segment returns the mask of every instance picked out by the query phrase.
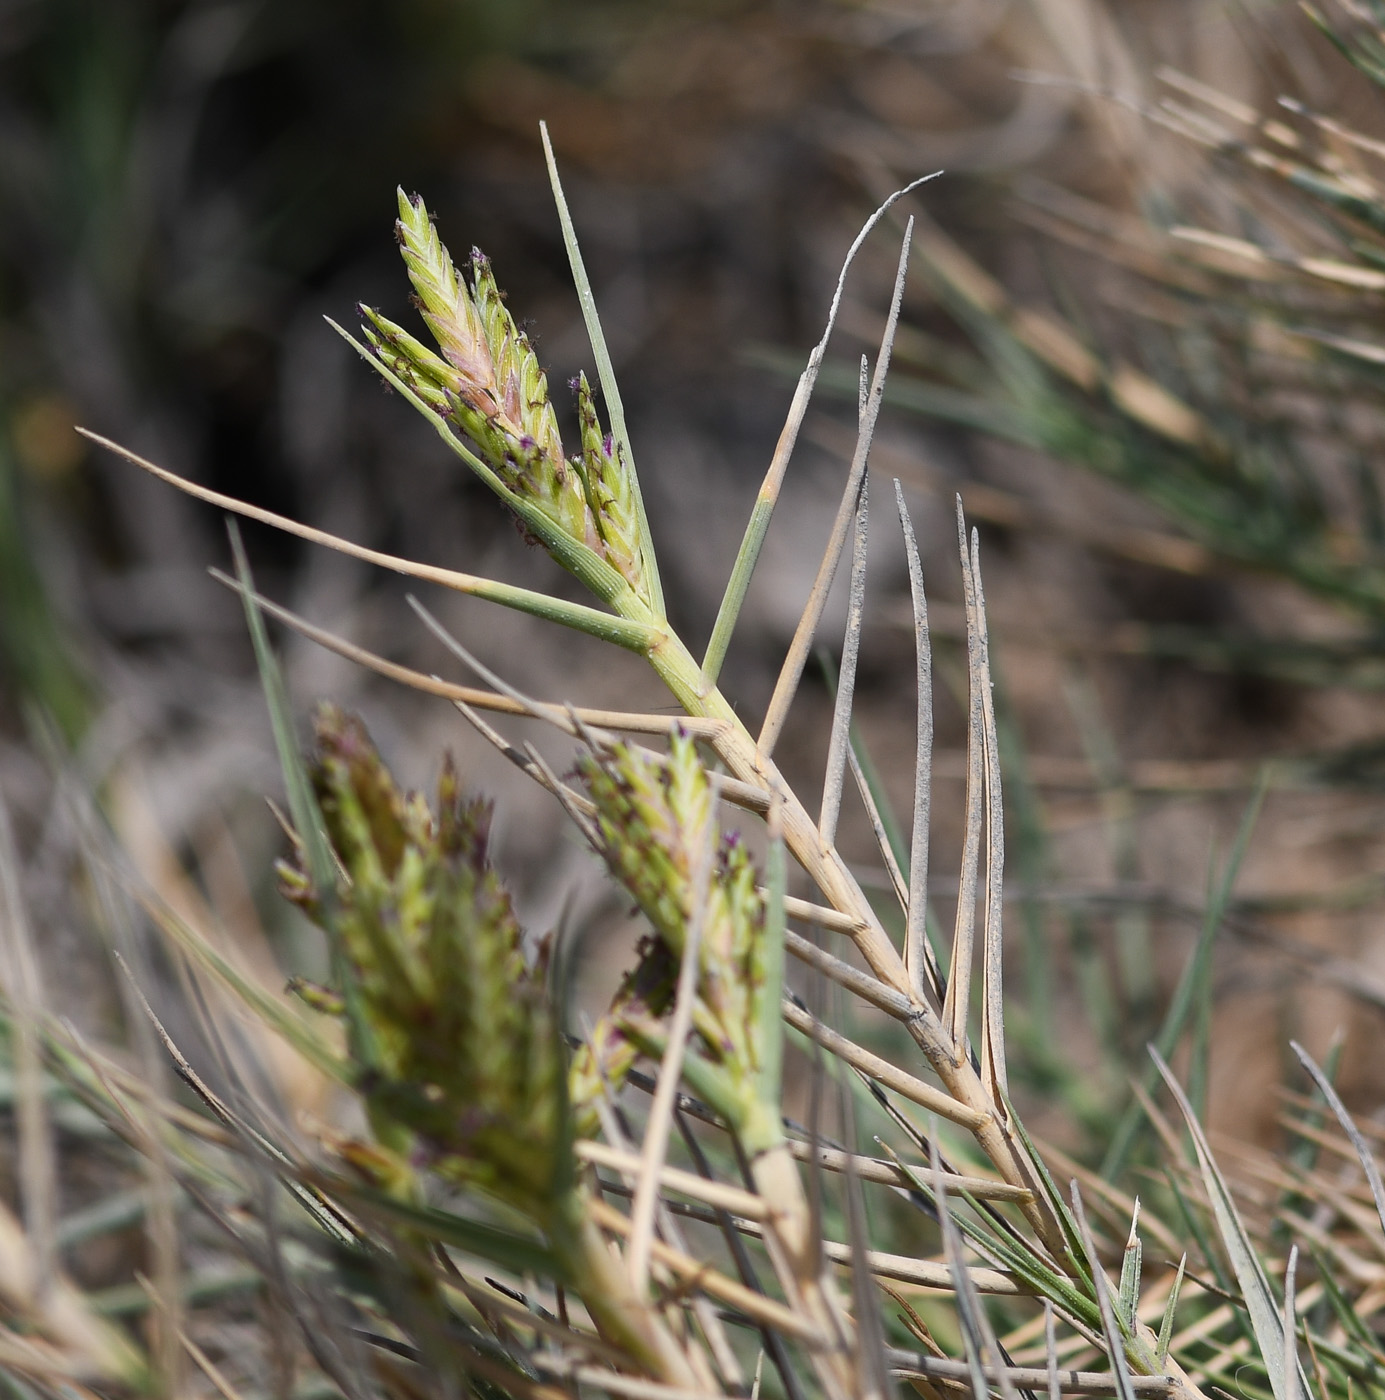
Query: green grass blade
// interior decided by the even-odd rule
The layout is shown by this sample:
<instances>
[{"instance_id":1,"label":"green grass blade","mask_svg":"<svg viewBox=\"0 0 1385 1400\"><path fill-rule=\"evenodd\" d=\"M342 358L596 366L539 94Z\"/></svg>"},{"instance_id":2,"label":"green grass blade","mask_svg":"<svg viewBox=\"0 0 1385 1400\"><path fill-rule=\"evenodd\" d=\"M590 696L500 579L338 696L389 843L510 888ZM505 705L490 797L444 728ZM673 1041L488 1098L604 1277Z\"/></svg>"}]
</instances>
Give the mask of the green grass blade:
<instances>
[{"instance_id":1,"label":"green grass blade","mask_svg":"<svg viewBox=\"0 0 1385 1400\"><path fill-rule=\"evenodd\" d=\"M475 575L416 562L362 546L199 485L158 466L99 434L78 430L91 441L114 452L186 494L244 518L251 519L367 563L536 616L613 643L644 656L662 634L647 623ZM635 597L626 586L626 596Z\"/></svg>"},{"instance_id":2,"label":"green grass blade","mask_svg":"<svg viewBox=\"0 0 1385 1400\"><path fill-rule=\"evenodd\" d=\"M1291 1040L1291 1048L1332 1109L1358 1156L1367 1179L1383 1230L1385 1230L1385 1190L1378 1165L1368 1144L1328 1078L1298 1042Z\"/></svg>"},{"instance_id":3,"label":"green grass blade","mask_svg":"<svg viewBox=\"0 0 1385 1400\"><path fill-rule=\"evenodd\" d=\"M1315 1249L1313 1253L1317 1276L1321 1282L1329 1307L1345 1338L1365 1349L1373 1356L1379 1356L1379 1341L1359 1315L1336 1281L1337 1266L1331 1257L1325 1253Z\"/></svg>"},{"instance_id":4,"label":"green grass blade","mask_svg":"<svg viewBox=\"0 0 1385 1400\"><path fill-rule=\"evenodd\" d=\"M1117 1400L1135 1400L1126 1352L1126 1328L1113 1307L1108 1280L1103 1271L1082 1203L1078 1184L1075 1179L1071 1184L1071 1198L1074 1216L1082 1235L1101 1318L1102 1334L1114 1377Z\"/></svg>"},{"instance_id":5,"label":"green grass blade","mask_svg":"<svg viewBox=\"0 0 1385 1400\"><path fill-rule=\"evenodd\" d=\"M1123 1324L1126 1330L1133 1331L1137 1320L1136 1315L1140 1294L1142 1271L1142 1246L1138 1231L1140 1204L1137 1196L1127 1243L1123 1254L1119 1293Z\"/></svg>"},{"instance_id":6,"label":"green grass blade","mask_svg":"<svg viewBox=\"0 0 1385 1400\"><path fill-rule=\"evenodd\" d=\"M227 526L241 596L258 668L293 824L303 847L306 864L326 919L330 920L337 889L338 874L320 808L299 749L291 706L279 664L271 647L240 532L234 519L228 519ZM362 1011L356 980L337 939L330 939L331 976L344 1001L346 1022L353 1052L363 1065L374 1064L373 1037Z\"/></svg>"},{"instance_id":7,"label":"green grass blade","mask_svg":"<svg viewBox=\"0 0 1385 1400\"><path fill-rule=\"evenodd\" d=\"M1195 1213L1174 1172L1166 1167L1164 1174L1165 1181L1169 1188L1181 1221L1208 1266L1217 1287L1229 1294L1234 1292L1231 1281L1226 1277L1220 1257L1212 1248L1203 1224Z\"/></svg>"},{"instance_id":8,"label":"green grass blade","mask_svg":"<svg viewBox=\"0 0 1385 1400\"><path fill-rule=\"evenodd\" d=\"M1165 1364L1167 1357L1180 1293L1185 1274L1187 1258L1186 1251L1180 1259L1178 1269L1165 1308L1158 1336L1156 1359L1161 1367Z\"/></svg>"},{"instance_id":9,"label":"green grass blade","mask_svg":"<svg viewBox=\"0 0 1385 1400\"><path fill-rule=\"evenodd\" d=\"M540 131L551 184L573 279L594 356L614 440L628 470L640 526L642 563L656 620L661 621L665 618L665 604L645 506L640 488L617 379L601 326L595 300L559 175L546 123L540 122Z\"/></svg>"},{"instance_id":10,"label":"green grass blade","mask_svg":"<svg viewBox=\"0 0 1385 1400\"><path fill-rule=\"evenodd\" d=\"M1228 904L1267 790L1268 774L1263 772L1243 816L1220 880L1214 883L1198 942L1185 967L1154 1045L1160 1058L1166 1059L1171 1055L1207 983L1213 946ZM1100 1174L1109 1181L1121 1173L1144 1122L1143 1110L1137 1099L1127 1107L1116 1127ZM1158 1080L1158 1072L1152 1067L1141 1076L1146 1092L1153 1090Z\"/></svg>"},{"instance_id":11,"label":"green grass blade","mask_svg":"<svg viewBox=\"0 0 1385 1400\"><path fill-rule=\"evenodd\" d=\"M1286 1342L1279 1308L1258 1255L1248 1235L1225 1180L1218 1167L1189 1100L1156 1048L1150 1050L1156 1067L1183 1114L1192 1140L1214 1219L1238 1283L1263 1364L1276 1400L1293 1400L1294 1396L1285 1367ZM1296 1377L1299 1395L1306 1389L1306 1383Z\"/></svg>"},{"instance_id":12,"label":"green grass blade","mask_svg":"<svg viewBox=\"0 0 1385 1400\"><path fill-rule=\"evenodd\" d=\"M1297 1349L1297 1331L1295 1294L1296 1272L1298 1257L1298 1245L1291 1246L1286 1268L1284 1288L1283 1321L1284 1348L1283 1365L1286 1382L1286 1400L1300 1400L1299 1380L1300 1368Z\"/></svg>"},{"instance_id":13,"label":"green grass blade","mask_svg":"<svg viewBox=\"0 0 1385 1400\"><path fill-rule=\"evenodd\" d=\"M767 822L769 844L766 859L766 920L758 961L760 1003L756 1038L760 1097L777 1112L782 1094L782 1069L784 1030L780 1006L783 988L787 929L785 907L787 872L780 810L777 803L770 806Z\"/></svg>"},{"instance_id":14,"label":"green grass blade","mask_svg":"<svg viewBox=\"0 0 1385 1400\"><path fill-rule=\"evenodd\" d=\"M1059 1189L1035 1144L1028 1134L1007 1093L1002 1098L1009 1124L1013 1129L1028 1168L1031 1179L1043 1196L1051 1212L1059 1223L1069 1255L1067 1263L1071 1265L1077 1278L1089 1284L1085 1246L1077 1221Z\"/></svg>"},{"instance_id":15,"label":"green grass blade","mask_svg":"<svg viewBox=\"0 0 1385 1400\"><path fill-rule=\"evenodd\" d=\"M961 1237L951 1212L938 1147L937 1124L934 1118L930 1133L930 1148L932 1192L941 1227L949 1271L953 1281L956 1305L965 1343L965 1353L975 1400L989 1400L990 1391L982 1367L988 1360L998 1379L998 1388L1003 1400L1018 1400L1017 1394L1004 1369L1005 1358L970 1274L965 1266Z\"/></svg>"},{"instance_id":16,"label":"green grass blade","mask_svg":"<svg viewBox=\"0 0 1385 1400\"><path fill-rule=\"evenodd\" d=\"M864 241L883 216L900 199L942 172L936 172L912 182L891 195L864 224L848 251L842 265L823 336L810 353L808 363L800 373L795 393L768 469L757 496L719 609L702 667L704 685L710 689L716 683L763 546L797 437L813 393L842 300L847 274ZM852 394L859 395L859 378L853 374Z\"/></svg>"},{"instance_id":17,"label":"green grass blade","mask_svg":"<svg viewBox=\"0 0 1385 1400\"><path fill-rule=\"evenodd\" d=\"M270 645L264 619L255 598L254 582L237 523L228 519L227 528L243 605L269 716L293 825L303 846L309 872L320 895L329 899L336 886L336 870L325 831L325 824L300 752L291 708L280 668Z\"/></svg>"}]
</instances>

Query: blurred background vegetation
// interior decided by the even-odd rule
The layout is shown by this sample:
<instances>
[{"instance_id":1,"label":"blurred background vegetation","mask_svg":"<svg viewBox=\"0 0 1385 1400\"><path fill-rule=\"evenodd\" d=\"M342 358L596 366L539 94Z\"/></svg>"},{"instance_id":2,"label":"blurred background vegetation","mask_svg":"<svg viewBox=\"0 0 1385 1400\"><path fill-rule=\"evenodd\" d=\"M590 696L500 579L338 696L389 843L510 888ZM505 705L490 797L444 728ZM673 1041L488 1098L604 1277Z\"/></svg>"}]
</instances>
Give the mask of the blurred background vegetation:
<instances>
[{"instance_id":1,"label":"blurred background vegetation","mask_svg":"<svg viewBox=\"0 0 1385 1400\"><path fill-rule=\"evenodd\" d=\"M107 965L81 941L100 901L74 874L85 831L74 791L93 793L125 856L177 906L201 910L272 984L273 957L306 958L270 891L281 836L261 804L278 782L239 605L205 575L227 552L219 519L75 436L79 422L193 479L380 549L516 580L541 567L484 494L323 325L365 301L402 315L405 292L391 233L396 185L424 193L454 251L483 247L557 384L589 365L536 133L549 122L626 397L674 617L690 637L706 636L747 510L851 236L882 195L928 169L948 171L912 201L922 223L889 419L873 460L879 486L901 477L921 528L942 669L937 865L954 865L961 790L961 607L949 501L958 490L982 531L1008 757L1015 1032L1039 1128L1099 1161L1150 1036L1174 1028L1215 1126L1253 1140L1273 1136L1287 1036L1320 1051L1341 1034L1347 1098L1375 1108L1385 1082L1374 1044L1385 1007L1385 517L1379 473L1385 232L1380 16L1372 2L1314 17L1289 4L1184 0L682 0L490 0L0 0L0 792L12 813L53 1003L97 1028L121 1019ZM624 918L553 810L474 744L457 717L285 636L285 663L299 704L327 695L364 711L397 771L421 784L451 744L477 786L503 792L501 851L532 921L607 932ZM876 337L896 250L880 234L854 273L824 397L807 431L727 677L749 710L763 703L817 560L849 450L857 357ZM247 535L262 588L317 623L426 671L448 664L404 608L402 587L351 562L260 530ZM906 808L913 708L904 557L881 526L857 714L886 785ZM626 702L647 680L573 639L443 598L448 625L521 687L590 704ZM783 760L799 778L821 761L827 682L805 694ZM1227 878L1233 836L1259 782L1267 793L1244 865ZM1175 994L1187 966L1211 967L1197 998ZM860 814L842 839L865 859L871 838Z\"/></svg>"}]
</instances>

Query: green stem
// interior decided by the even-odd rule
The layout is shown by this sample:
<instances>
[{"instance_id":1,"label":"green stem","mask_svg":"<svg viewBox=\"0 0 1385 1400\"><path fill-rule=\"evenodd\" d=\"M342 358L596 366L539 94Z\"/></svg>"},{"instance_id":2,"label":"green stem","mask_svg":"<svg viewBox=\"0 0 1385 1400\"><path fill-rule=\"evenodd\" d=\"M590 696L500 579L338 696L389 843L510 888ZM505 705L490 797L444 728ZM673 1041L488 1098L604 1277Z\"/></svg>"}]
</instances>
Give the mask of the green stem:
<instances>
[{"instance_id":1,"label":"green stem","mask_svg":"<svg viewBox=\"0 0 1385 1400\"><path fill-rule=\"evenodd\" d=\"M586 1307L603 1338L629 1355L648 1375L668 1385L691 1391L702 1391L704 1385L680 1347L654 1311L634 1293L628 1275L612 1255L605 1240L583 1205L580 1193L573 1192L555 1250L566 1266Z\"/></svg>"}]
</instances>

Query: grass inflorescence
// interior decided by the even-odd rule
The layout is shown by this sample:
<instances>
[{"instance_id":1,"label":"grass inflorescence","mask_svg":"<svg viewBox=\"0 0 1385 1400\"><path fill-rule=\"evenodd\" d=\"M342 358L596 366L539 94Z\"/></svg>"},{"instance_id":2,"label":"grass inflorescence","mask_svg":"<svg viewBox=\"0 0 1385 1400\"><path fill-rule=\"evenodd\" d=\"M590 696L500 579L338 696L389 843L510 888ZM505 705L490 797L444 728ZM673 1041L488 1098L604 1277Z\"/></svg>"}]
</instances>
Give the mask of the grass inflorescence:
<instances>
[{"instance_id":1,"label":"grass inflorescence","mask_svg":"<svg viewBox=\"0 0 1385 1400\"><path fill-rule=\"evenodd\" d=\"M1377 1332L1385 1205L1368 1143L1319 1067L1303 1056L1317 1096L1291 1102L1299 1154L1252 1162L1253 1197L1230 1186L1167 1059L1187 1037L1191 992L1176 1001L1131 1111L1165 1147L1139 1198L1033 1139L1012 1100L1005 1028L1004 801L978 532L956 519L966 619L967 776L961 870L951 937L931 938L929 850L933 675L922 571L902 494L897 494L912 588L919 721L912 836L894 839L850 721L864 613L870 453L913 249L911 221L875 370L858 376L859 432L833 530L761 727L752 730L722 686L722 667L827 341L810 358L702 659L667 619L654 546L594 305L555 171L555 189L612 426L604 427L586 377L575 382L580 449L565 449L545 374L479 252L459 270L420 199L400 194L398 234L409 282L435 349L380 312L363 308L361 352L560 565L589 588L592 605L374 552L139 464L211 502L396 570L584 633L643 656L684 714L582 711L565 694L533 700L481 665L419 604L419 615L477 675L472 687L417 675L363 652L260 597L238 545L235 586L245 604L275 728L291 812L281 888L322 933L330 972L286 1002L256 986L183 911L145 897L173 957L205 986L228 994L347 1102L308 1137L286 1126L243 1077L228 1096L155 1021L156 1042L196 1098L190 1110L53 1023L11 1015L11 1037L38 1037L60 1092L149 1158L220 1227L295 1326L314 1383L349 1396L665 1397L777 1395L873 1400L908 1384L924 1396L1140 1395L1332 1400L1385 1387ZM434 799L402 791L359 720L325 706L309 753L299 753L264 615L455 704L479 733L555 799L642 919L645 937L606 1014L589 1026L567 1016L562 958L522 927L488 847L489 813L446 760ZM149 1309L174 1344L139 1355L60 1274L43 1277L21 1232L0 1230L9 1261L0 1362L21 1394L173 1392L182 1352L230 1399L233 1386L182 1326L177 1278L152 1281ZM847 546L851 592L822 797L810 806L774 760ZM1224 463L1225 447L1148 381L1107 376L1089 388L1154 435ZM888 917L835 841L849 771L878 834ZM559 729L579 747L568 773L499 733L486 711ZM898 1031L887 1056L854 1027L883 1019ZM996 335L1014 388L1039 382ZM1065 341L1006 330L1053 358ZM800 1083L786 1084L789 1047L806 1052ZM1368 1195L1336 1168L1364 1162ZM1152 1090L1163 1082L1179 1116L1167 1118ZM789 1094L808 1103L806 1124L785 1110Z\"/></svg>"}]
</instances>

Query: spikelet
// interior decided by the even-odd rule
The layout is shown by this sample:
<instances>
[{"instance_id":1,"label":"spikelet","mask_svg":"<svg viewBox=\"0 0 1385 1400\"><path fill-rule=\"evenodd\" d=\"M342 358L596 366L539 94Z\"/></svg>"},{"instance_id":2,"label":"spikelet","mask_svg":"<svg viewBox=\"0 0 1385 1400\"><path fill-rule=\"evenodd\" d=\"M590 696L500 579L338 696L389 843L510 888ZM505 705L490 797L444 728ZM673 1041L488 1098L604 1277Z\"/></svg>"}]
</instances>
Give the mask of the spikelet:
<instances>
[{"instance_id":1,"label":"spikelet","mask_svg":"<svg viewBox=\"0 0 1385 1400\"><path fill-rule=\"evenodd\" d=\"M431 408L443 415L454 414L465 384L461 373L403 329L373 308L358 303L357 310L362 322L363 335L378 360L410 387Z\"/></svg>"},{"instance_id":2,"label":"spikelet","mask_svg":"<svg viewBox=\"0 0 1385 1400\"><path fill-rule=\"evenodd\" d=\"M506 307L487 258L477 249L471 250L472 292L476 313L487 340L494 367L501 418L516 436L530 438L539 452L554 462L563 461L563 450L556 419L548 394L547 381L526 334L519 329Z\"/></svg>"},{"instance_id":3,"label":"spikelet","mask_svg":"<svg viewBox=\"0 0 1385 1400\"><path fill-rule=\"evenodd\" d=\"M344 952L375 1047L376 1063L361 1067L359 1086L372 1113L412 1133L415 1159L428 1161L441 1176L488 1191L546 1226L569 1195L572 1173L562 1052L540 969L527 962L511 902L487 859L489 807L464 796L450 760L443 766L435 813L420 795L402 795L359 721L328 705L319 712L313 777L330 839L344 875L330 914L317 916ZM315 989L305 998L327 1012L341 1008L340 989Z\"/></svg>"},{"instance_id":4,"label":"spikelet","mask_svg":"<svg viewBox=\"0 0 1385 1400\"><path fill-rule=\"evenodd\" d=\"M637 592L642 591L643 571L640 549L640 521L632 482L624 460L611 436L603 432L585 373L578 376L576 390L582 453L572 463L581 471L590 507L595 518L609 559Z\"/></svg>"},{"instance_id":5,"label":"spikelet","mask_svg":"<svg viewBox=\"0 0 1385 1400\"><path fill-rule=\"evenodd\" d=\"M710 788L690 737L678 732L671 743L667 761L623 743L612 744L602 755L585 755L578 764L597 809L603 856L663 939L676 952L680 951L692 913L693 873L707 839L707 825L712 819Z\"/></svg>"},{"instance_id":6,"label":"spikelet","mask_svg":"<svg viewBox=\"0 0 1385 1400\"><path fill-rule=\"evenodd\" d=\"M573 538L595 548L601 535L589 508L582 480L567 464L545 377L526 335L516 325L497 286L488 260L479 250L472 249L472 294L478 319L483 327L495 372L495 393L500 405L496 427L506 436L513 461L527 493Z\"/></svg>"},{"instance_id":7,"label":"spikelet","mask_svg":"<svg viewBox=\"0 0 1385 1400\"><path fill-rule=\"evenodd\" d=\"M396 229L401 251L422 314L447 361L459 371L461 382L457 391L472 400L472 407L489 418L501 408L495 389L496 371L485 327L456 270L449 253L439 237L421 197L409 197L402 189L398 190L399 216Z\"/></svg>"}]
</instances>

